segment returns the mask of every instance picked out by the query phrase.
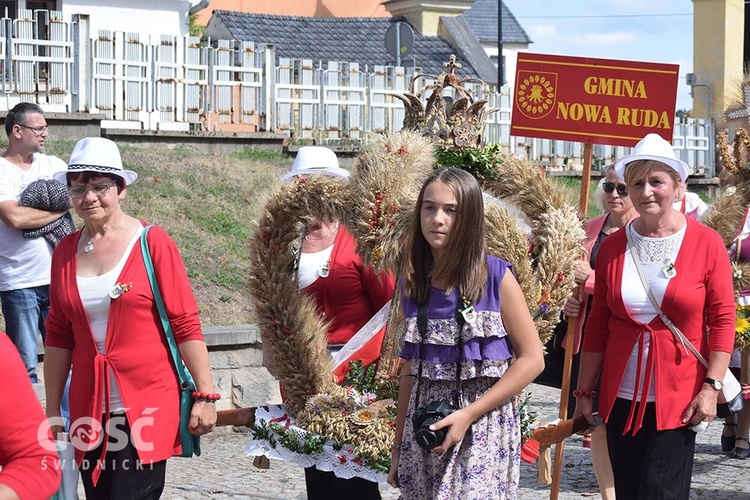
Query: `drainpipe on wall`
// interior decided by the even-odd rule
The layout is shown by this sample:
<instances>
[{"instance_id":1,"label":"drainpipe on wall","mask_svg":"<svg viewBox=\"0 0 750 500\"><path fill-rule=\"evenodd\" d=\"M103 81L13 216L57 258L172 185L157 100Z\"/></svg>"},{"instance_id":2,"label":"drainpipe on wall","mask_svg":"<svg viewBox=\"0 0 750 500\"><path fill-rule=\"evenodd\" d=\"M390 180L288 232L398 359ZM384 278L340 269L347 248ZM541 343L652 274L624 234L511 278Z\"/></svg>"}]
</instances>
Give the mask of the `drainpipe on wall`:
<instances>
[{"instance_id":1,"label":"drainpipe on wall","mask_svg":"<svg viewBox=\"0 0 750 500\"><path fill-rule=\"evenodd\" d=\"M201 0L199 3L193 6L189 9L189 16L191 16L204 9L209 5L211 0Z\"/></svg>"}]
</instances>

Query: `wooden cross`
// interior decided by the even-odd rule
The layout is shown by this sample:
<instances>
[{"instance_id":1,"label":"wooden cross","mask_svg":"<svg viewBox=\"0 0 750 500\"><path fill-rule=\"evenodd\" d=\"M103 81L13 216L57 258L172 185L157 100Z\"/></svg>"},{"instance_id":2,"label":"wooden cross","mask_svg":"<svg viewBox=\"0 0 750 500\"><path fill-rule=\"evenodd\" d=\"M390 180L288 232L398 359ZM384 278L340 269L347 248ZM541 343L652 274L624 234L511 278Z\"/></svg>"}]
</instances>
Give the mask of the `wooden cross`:
<instances>
[{"instance_id":1,"label":"wooden cross","mask_svg":"<svg viewBox=\"0 0 750 500\"><path fill-rule=\"evenodd\" d=\"M443 67L447 67L450 74L454 74L456 68L457 69L461 69L462 65L461 64L456 62L456 58L454 54L451 54L449 58L449 62L445 63L443 63Z\"/></svg>"}]
</instances>

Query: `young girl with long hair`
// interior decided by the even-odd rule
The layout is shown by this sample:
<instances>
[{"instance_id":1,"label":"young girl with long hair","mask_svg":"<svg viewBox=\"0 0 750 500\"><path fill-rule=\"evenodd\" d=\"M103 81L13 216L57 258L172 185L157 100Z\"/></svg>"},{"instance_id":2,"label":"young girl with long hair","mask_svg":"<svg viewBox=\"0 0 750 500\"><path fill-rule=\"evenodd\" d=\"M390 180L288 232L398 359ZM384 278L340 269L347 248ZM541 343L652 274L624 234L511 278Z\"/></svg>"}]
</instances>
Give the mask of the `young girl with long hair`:
<instances>
[{"instance_id":1,"label":"young girl with long hair","mask_svg":"<svg viewBox=\"0 0 750 500\"><path fill-rule=\"evenodd\" d=\"M447 166L435 171L423 185L416 204L410 241L405 253L402 282L403 304L406 326L394 447L388 483L401 489L402 498L454 499L463 495L470 498L515 499L518 494L521 437L517 395L542 371L544 363L542 348L520 287L508 262L486 254L483 199L481 188L470 173Z\"/></svg>"}]
</instances>

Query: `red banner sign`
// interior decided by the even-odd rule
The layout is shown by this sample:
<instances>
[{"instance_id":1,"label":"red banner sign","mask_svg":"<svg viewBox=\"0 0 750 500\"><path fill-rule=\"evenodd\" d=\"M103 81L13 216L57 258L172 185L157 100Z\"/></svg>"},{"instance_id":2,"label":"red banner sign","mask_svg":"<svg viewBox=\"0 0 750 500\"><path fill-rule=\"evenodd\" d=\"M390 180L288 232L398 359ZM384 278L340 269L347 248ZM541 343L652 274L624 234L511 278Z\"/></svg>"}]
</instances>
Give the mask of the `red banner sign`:
<instances>
[{"instance_id":1,"label":"red banner sign","mask_svg":"<svg viewBox=\"0 0 750 500\"><path fill-rule=\"evenodd\" d=\"M511 135L624 146L633 146L648 133L655 132L668 141L672 141L679 69L679 65L573 57L527 53L518 53L511 130Z\"/></svg>"}]
</instances>

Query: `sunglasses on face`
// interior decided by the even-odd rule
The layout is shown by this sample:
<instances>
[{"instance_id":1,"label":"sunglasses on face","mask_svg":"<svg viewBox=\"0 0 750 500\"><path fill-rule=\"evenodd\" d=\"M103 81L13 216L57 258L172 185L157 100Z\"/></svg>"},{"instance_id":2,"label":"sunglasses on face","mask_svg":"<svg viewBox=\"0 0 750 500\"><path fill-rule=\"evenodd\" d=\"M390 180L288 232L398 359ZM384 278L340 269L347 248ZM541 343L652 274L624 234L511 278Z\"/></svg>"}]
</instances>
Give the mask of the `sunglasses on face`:
<instances>
[{"instance_id":1,"label":"sunglasses on face","mask_svg":"<svg viewBox=\"0 0 750 500\"><path fill-rule=\"evenodd\" d=\"M612 193L616 188L618 195L624 197L628 195L627 184L616 184L612 182L604 182L602 186L604 193Z\"/></svg>"}]
</instances>

